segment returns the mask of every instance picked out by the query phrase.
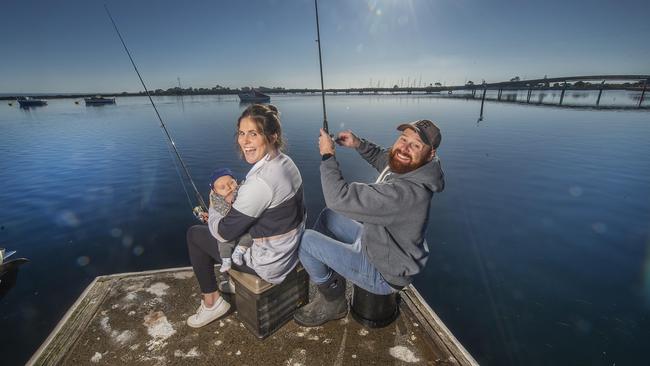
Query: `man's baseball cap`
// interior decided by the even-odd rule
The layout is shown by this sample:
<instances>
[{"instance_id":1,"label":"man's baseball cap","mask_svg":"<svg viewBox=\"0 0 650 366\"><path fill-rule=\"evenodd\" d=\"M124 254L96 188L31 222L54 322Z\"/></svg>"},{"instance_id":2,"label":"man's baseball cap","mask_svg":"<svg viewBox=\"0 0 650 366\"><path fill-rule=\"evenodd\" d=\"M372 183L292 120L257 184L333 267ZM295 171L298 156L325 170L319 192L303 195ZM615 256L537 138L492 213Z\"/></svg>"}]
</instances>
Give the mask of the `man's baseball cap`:
<instances>
[{"instance_id":1,"label":"man's baseball cap","mask_svg":"<svg viewBox=\"0 0 650 366\"><path fill-rule=\"evenodd\" d=\"M419 120L414 122L406 123L402 124L397 127L397 130L402 131L408 128L412 129L417 132L420 137L424 143L430 146L434 149L437 149L440 144L441 140L441 134L440 130L432 121L428 120Z\"/></svg>"}]
</instances>

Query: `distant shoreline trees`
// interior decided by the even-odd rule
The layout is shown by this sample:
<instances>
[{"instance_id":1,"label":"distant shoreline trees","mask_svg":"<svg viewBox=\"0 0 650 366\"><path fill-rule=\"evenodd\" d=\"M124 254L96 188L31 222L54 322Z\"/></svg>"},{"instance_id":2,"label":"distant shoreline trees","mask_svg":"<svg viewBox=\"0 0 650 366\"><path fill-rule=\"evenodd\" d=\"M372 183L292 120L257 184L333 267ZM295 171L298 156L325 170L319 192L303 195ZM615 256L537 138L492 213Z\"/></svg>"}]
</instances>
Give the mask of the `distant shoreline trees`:
<instances>
[{"instance_id":1,"label":"distant shoreline trees","mask_svg":"<svg viewBox=\"0 0 650 366\"><path fill-rule=\"evenodd\" d=\"M217 85L211 88L194 88L190 86L186 88L176 87L165 89L157 89L149 91L151 95L160 96L165 96L196 95L225 95L236 94L243 91L249 91L252 87L242 87L237 89L233 89L219 85ZM259 86L254 89L264 92L273 91L281 91L286 89L282 87L271 87ZM136 94L137 95L146 95L144 91L136 93L121 92L122 95Z\"/></svg>"},{"instance_id":2,"label":"distant shoreline trees","mask_svg":"<svg viewBox=\"0 0 650 366\"><path fill-rule=\"evenodd\" d=\"M650 87L650 82L646 86L644 80L633 82L606 83L583 81L579 80L573 83L556 82L550 83L544 79L533 84L519 78L515 76L509 80L512 84L506 82L500 84L506 87L524 89L532 88L559 89L577 89L590 90L607 89L611 90L634 89L641 89L645 87ZM212 95L233 95L243 91L249 91L251 87L232 88L218 85L210 88L195 88L191 87L183 88L179 86L166 89L159 88L150 90L150 94L154 96ZM147 94L143 91L137 92L129 92L123 91L115 93L67 93L63 94L47 93L30 93L29 96L45 98L83 98L97 95L110 96L143 96ZM265 93L281 93L285 92L312 93L319 92L319 89L273 87L259 86L253 88ZM440 81L417 89L429 91L444 87ZM0 96L0 100L14 100L21 96L28 95L24 93L13 95L8 93ZM470 88L479 88L487 83L483 79L479 85L470 80L466 82L464 86ZM364 90L373 88L332 88L327 91L349 91ZM396 89L406 88L411 89L416 87L401 87L397 83L391 88Z\"/></svg>"}]
</instances>

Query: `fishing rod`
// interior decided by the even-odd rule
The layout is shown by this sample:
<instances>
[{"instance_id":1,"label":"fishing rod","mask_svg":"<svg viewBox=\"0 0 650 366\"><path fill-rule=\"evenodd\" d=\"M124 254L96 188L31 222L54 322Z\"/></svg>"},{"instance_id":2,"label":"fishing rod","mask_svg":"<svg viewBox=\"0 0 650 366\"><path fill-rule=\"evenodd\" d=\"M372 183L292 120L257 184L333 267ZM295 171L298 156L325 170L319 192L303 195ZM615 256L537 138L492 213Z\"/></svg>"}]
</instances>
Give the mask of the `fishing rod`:
<instances>
[{"instance_id":1,"label":"fishing rod","mask_svg":"<svg viewBox=\"0 0 650 366\"><path fill-rule=\"evenodd\" d=\"M321 91L322 96L323 116L323 130L327 133L329 133L328 123L327 118L326 111L325 98L325 94L323 76L323 72L321 50L320 32L319 23L318 8L317 4L317 0L314 0L315 8L316 21L317 31L317 38L316 42L318 43L319 63L320 69Z\"/></svg>"},{"instance_id":2,"label":"fishing rod","mask_svg":"<svg viewBox=\"0 0 650 366\"><path fill-rule=\"evenodd\" d=\"M115 22L106 4L104 4L105 10L125 50L140 81L161 125L170 144L187 177L191 184L200 206L194 207L193 212L196 217L200 219L201 213L207 212L207 207L193 180L187 167L182 159L180 154L163 120L160 115L147 87L146 86L136 65ZM183 182L183 187L185 190L185 186Z\"/></svg>"}]
</instances>

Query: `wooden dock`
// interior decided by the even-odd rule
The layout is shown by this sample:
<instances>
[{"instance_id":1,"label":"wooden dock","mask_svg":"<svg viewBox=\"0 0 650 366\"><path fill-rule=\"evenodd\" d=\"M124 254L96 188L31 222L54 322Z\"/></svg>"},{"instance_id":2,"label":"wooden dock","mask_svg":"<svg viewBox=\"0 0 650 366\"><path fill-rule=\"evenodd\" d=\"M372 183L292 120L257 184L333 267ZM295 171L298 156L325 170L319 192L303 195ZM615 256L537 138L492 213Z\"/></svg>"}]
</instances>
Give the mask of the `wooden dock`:
<instances>
[{"instance_id":1,"label":"wooden dock","mask_svg":"<svg viewBox=\"0 0 650 366\"><path fill-rule=\"evenodd\" d=\"M478 365L421 297L417 290L411 286L402 291L401 314L395 322L382 329L367 329L353 320L351 316L313 328L302 327L291 321L267 339L260 340L248 331L238 319L236 311L200 329L189 328L185 323L186 318L194 312L199 304L200 292L191 268L186 267L134 273L128 273L97 277L81 295L29 361L27 365L212 365L216 364L225 365L407 365Z\"/></svg>"}]
</instances>

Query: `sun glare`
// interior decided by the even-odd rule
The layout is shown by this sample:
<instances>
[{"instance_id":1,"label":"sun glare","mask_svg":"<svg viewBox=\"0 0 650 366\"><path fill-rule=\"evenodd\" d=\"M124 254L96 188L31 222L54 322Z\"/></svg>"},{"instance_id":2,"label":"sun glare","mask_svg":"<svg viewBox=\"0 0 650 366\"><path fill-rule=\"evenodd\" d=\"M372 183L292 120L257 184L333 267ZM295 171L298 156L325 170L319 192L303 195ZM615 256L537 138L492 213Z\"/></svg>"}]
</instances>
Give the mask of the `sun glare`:
<instances>
[{"instance_id":1,"label":"sun glare","mask_svg":"<svg viewBox=\"0 0 650 366\"><path fill-rule=\"evenodd\" d=\"M368 17L369 29L371 33L376 33L380 28L387 27L389 31L391 27L401 27L414 25L416 17L414 4L412 0L368 0L366 4L368 12Z\"/></svg>"}]
</instances>

